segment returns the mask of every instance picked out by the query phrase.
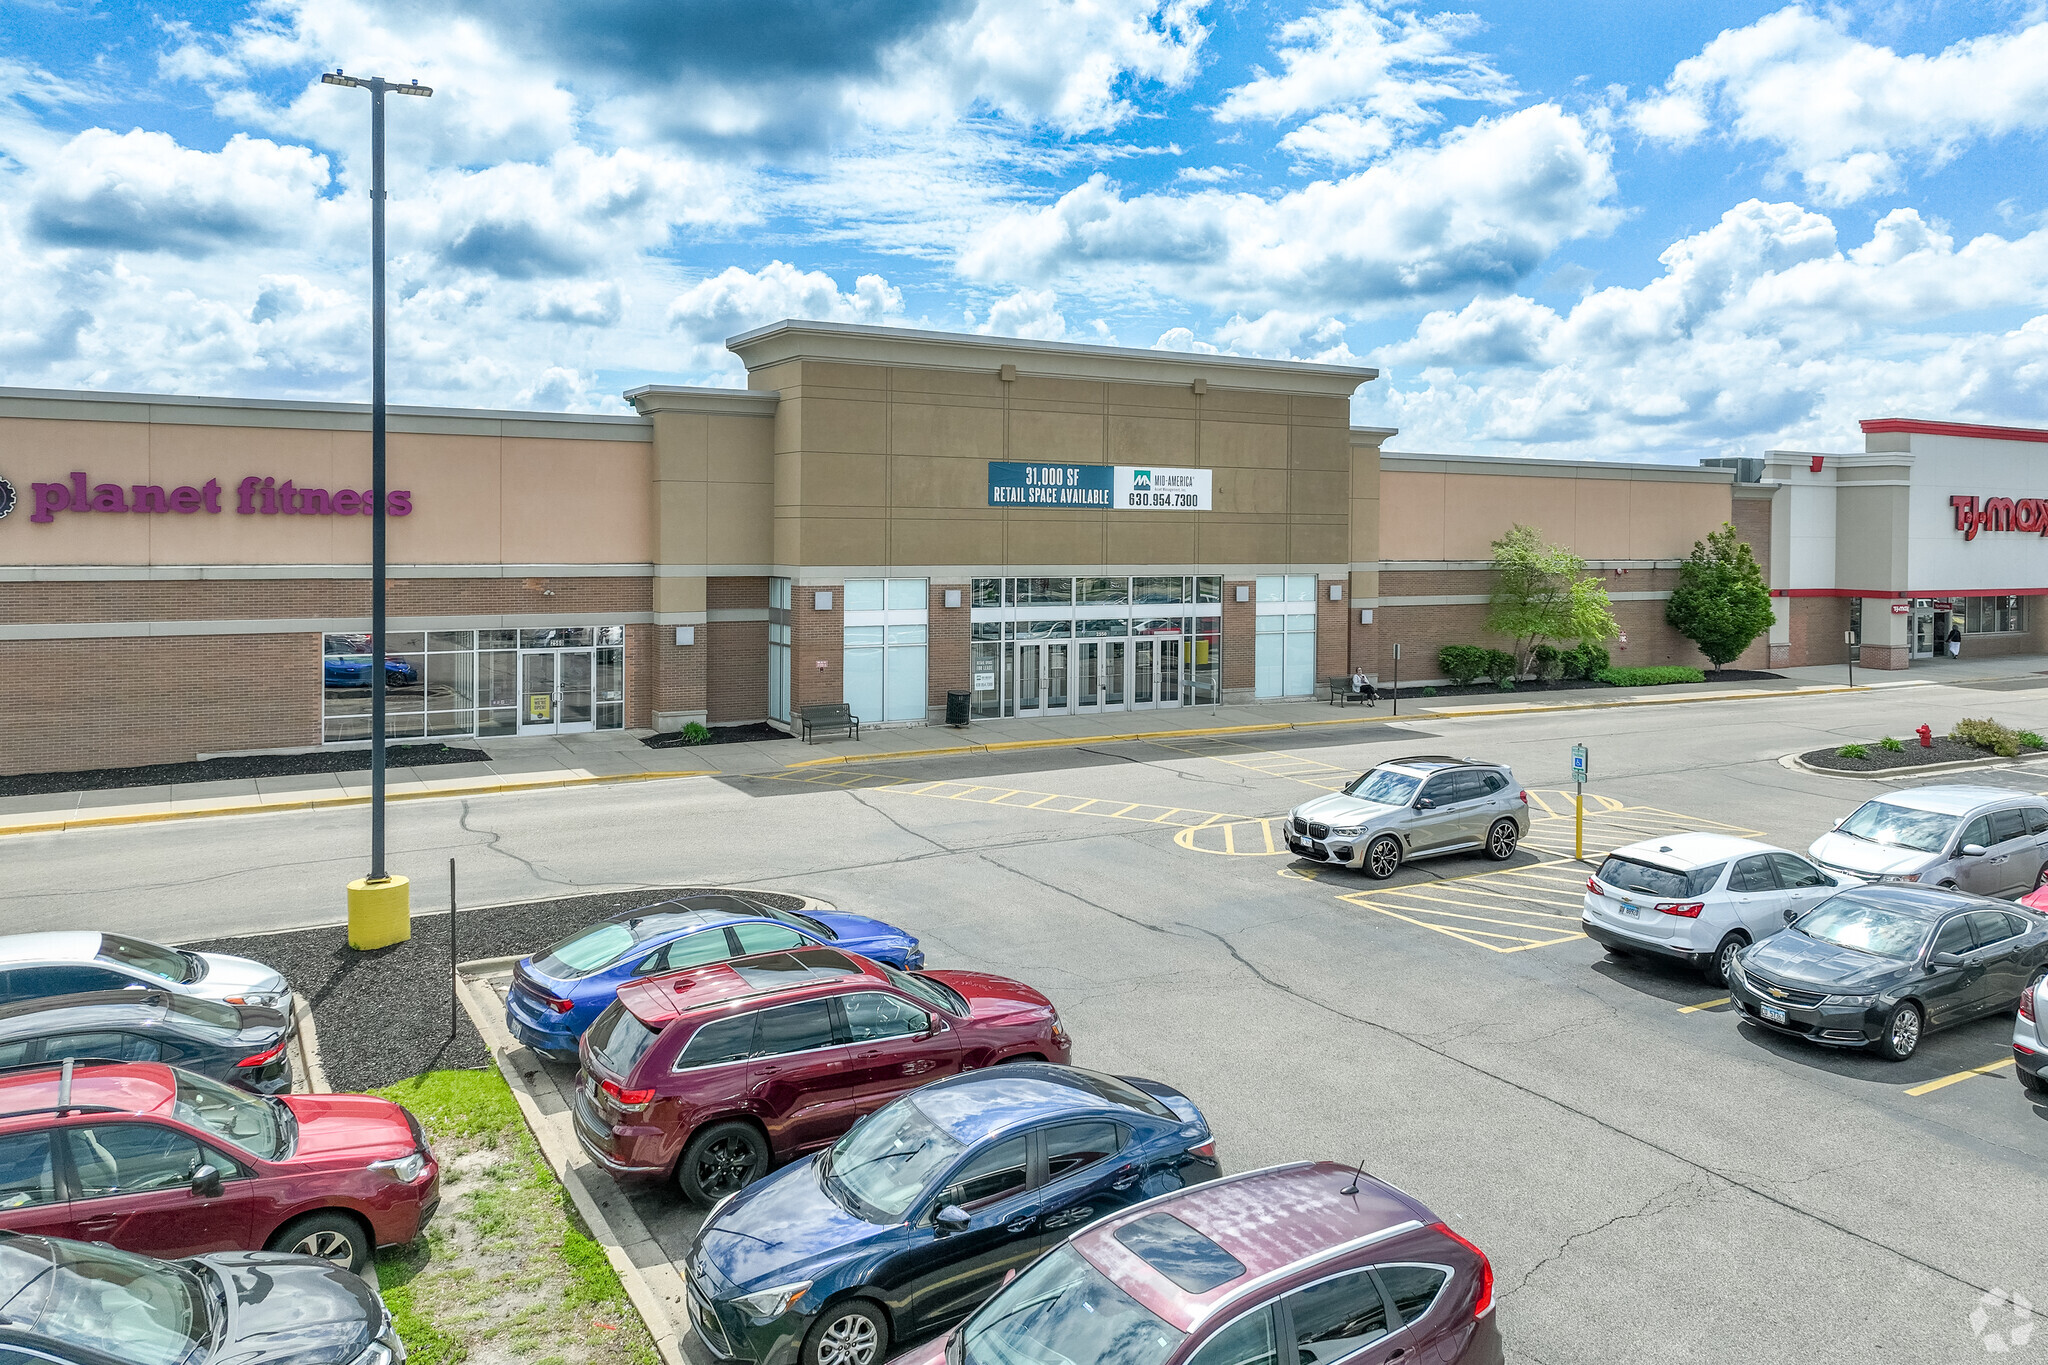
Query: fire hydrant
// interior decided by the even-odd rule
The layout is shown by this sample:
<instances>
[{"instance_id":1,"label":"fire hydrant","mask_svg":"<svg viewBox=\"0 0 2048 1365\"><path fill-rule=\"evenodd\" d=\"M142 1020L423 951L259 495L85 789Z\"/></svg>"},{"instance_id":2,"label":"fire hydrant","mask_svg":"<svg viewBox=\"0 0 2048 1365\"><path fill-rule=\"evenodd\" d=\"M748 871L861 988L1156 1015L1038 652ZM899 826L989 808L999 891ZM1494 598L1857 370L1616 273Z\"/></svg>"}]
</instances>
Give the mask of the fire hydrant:
<instances>
[{"instance_id":1,"label":"fire hydrant","mask_svg":"<svg viewBox=\"0 0 2048 1365\"><path fill-rule=\"evenodd\" d=\"M1922 723L1915 732L1918 736L1921 747L1926 748L1932 748L1932 735L1931 726Z\"/></svg>"}]
</instances>

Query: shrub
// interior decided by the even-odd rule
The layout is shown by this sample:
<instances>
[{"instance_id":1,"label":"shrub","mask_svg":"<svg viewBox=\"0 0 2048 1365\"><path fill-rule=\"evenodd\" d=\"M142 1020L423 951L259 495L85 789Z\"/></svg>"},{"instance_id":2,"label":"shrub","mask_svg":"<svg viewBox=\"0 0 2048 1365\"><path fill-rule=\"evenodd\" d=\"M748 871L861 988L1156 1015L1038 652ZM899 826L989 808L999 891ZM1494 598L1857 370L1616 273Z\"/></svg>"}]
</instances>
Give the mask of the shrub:
<instances>
[{"instance_id":1,"label":"shrub","mask_svg":"<svg viewBox=\"0 0 2048 1365\"><path fill-rule=\"evenodd\" d=\"M1590 679L1596 677L1599 672L1611 666L1609 652L1597 642L1583 641L1579 645L1563 653L1564 676L1573 679Z\"/></svg>"},{"instance_id":2,"label":"shrub","mask_svg":"<svg viewBox=\"0 0 2048 1365\"><path fill-rule=\"evenodd\" d=\"M1894 753L1902 752L1905 746L1898 738L1886 736L1879 741L1879 747L1885 751Z\"/></svg>"},{"instance_id":3,"label":"shrub","mask_svg":"<svg viewBox=\"0 0 2048 1365\"><path fill-rule=\"evenodd\" d=\"M1557 679L1563 674L1565 652L1549 644L1540 644L1532 652L1532 672L1538 680L1548 681Z\"/></svg>"},{"instance_id":4,"label":"shrub","mask_svg":"<svg viewBox=\"0 0 2048 1365\"><path fill-rule=\"evenodd\" d=\"M1488 652L1480 647L1465 645L1446 646L1438 652L1439 669L1456 684L1469 685L1485 672Z\"/></svg>"},{"instance_id":5,"label":"shrub","mask_svg":"<svg viewBox=\"0 0 2048 1365\"><path fill-rule=\"evenodd\" d=\"M1700 669L1678 666L1604 668L1593 674L1595 680L1614 686L1648 686L1703 682L1704 676Z\"/></svg>"},{"instance_id":6,"label":"shrub","mask_svg":"<svg viewBox=\"0 0 2048 1365\"><path fill-rule=\"evenodd\" d=\"M684 726L681 733L683 743L687 745L698 745L707 742L711 737L711 733L706 726L698 722L692 721Z\"/></svg>"},{"instance_id":7,"label":"shrub","mask_svg":"<svg viewBox=\"0 0 2048 1365\"><path fill-rule=\"evenodd\" d=\"M2001 757L2012 757L2018 754L2024 742L2019 734L1991 719L1975 720L1966 718L1957 720L1949 736L1991 752Z\"/></svg>"},{"instance_id":8,"label":"shrub","mask_svg":"<svg viewBox=\"0 0 2048 1365\"><path fill-rule=\"evenodd\" d=\"M2044 743L2042 737L2033 731L2018 731L2018 737L2023 747L2031 749L2037 749L2048 748L2048 743Z\"/></svg>"},{"instance_id":9,"label":"shrub","mask_svg":"<svg viewBox=\"0 0 2048 1365\"><path fill-rule=\"evenodd\" d=\"M1424 697L1435 697L1437 693L1436 689L1432 686L1425 686L1421 691L1420 695Z\"/></svg>"},{"instance_id":10,"label":"shrub","mask_svg":"<svg viewBox=\"0 0 2048 1365\"><path fill-rule=\"evenodd\" d=\"M1480 675L1504 688L1511 687L1518 671L1515 656L1507 651L1489 649L1484 651L1485 663Z\"/></svg>"},{"instance_id":11,"label":"shrub","mask_svg":"<svg viewBox=\"0 0 2048 1365\"><path fill-rule=\"evenodd\" d=\"M1516 685L1514 680L1511 678L1498 682L1499 690L1512 692Z\"/></svg>"},{"instance_id":12,"label":"shrub","mask_svg":"<svg viewBox=\"0 0 2048 1365\"><path fill-rule=\"evenodd\" d=\"M1868 757L1868 748L1861 744L1849 744L1836 749L1837 756L1850 759L1864 759Z\"/></svg>"}]
</instances>

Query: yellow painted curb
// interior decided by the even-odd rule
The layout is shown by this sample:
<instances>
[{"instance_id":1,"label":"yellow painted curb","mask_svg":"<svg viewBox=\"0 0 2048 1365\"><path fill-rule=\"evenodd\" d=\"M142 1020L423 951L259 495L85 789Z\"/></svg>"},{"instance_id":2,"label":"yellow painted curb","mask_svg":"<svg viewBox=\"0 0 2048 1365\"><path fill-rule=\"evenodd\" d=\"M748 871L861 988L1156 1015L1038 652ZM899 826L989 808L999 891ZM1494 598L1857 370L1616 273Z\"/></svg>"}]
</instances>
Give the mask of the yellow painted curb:
<instances>
[{"instance_id":1,"label":"yellow painted curb","mask_svg":"<svg viewBox=\"0 0 2048 1365\"><path fill-rule=\"evenodd\" d=\"M0 823L0 838L10 835L111 827L214 816L301 811L368 805L368 794L313 797L267 803L244 798L214 806L177 810L141 812L111 816L79 816L29 825ZM717 775L716 769L546 778L529 781L394 792L387 792L386 802L517 792L617 783Z\"/></svg>"},{"instance_id":2,"label":"yellow painted curb","mask_svg":"<svg viewBox=\"0 0 2048 1365\"><path fill-rule=\"evenodd\" d=\"M1097 744L1258 733L1350 725L1395 724L1420 720L1522 714L1545 714L1575 711L1806 696L1869 690L1864 687L1828 686L1808 688L1665 697L1629 698L1604 701L1460 709L1454 713L1428 709L1403 715L1351 716L1321 720L1085 736L1031 740L965 744L959 746L875 754L850 754L785 764L786 770L854 763L879 763L903 760Z\"/></svg>"}]
</instances>

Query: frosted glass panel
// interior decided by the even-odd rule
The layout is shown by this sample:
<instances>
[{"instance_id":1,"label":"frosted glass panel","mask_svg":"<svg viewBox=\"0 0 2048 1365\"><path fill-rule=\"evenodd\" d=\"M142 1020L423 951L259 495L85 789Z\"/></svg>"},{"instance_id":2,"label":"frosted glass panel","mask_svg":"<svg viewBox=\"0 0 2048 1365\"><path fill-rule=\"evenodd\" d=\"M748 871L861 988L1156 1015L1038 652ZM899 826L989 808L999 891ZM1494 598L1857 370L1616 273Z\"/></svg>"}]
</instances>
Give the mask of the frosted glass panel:
<instances>
[{"instance_id":1,"label":"frosted glass panel","mask_svg":"<svg viewBox=\"0 0 2048 1365\"><path fill-rule=\"evenodd\" d=\"M886 651L887 659L885 693L887 712L885 719L893 721L924 720L926 713L925 689L926 661L924 648L916 646L890 648Z\"/></svg>"},{"instance_id":2,"label":"frosted glass panel","mask_svg":"<svg viewBox=\"0 0 2048 1365\"><path fill-rule=\"evenodd\" d=\"M1255 696L1260 699L1277 698L1283 696L1283 634L1260 634L1255 637Z\"/></svg>"},{"instance_id":3,"label":"frosted glass panel","mask_svg":"<svg viewBox=\"0 0 2048 1365\"><path fill-rule=\"evenodd\" d=\"M865 722L872 723L884 719L883 702L883 648L849 648L844 651L844 681L843 698L855 716Z\"/></svg>"},{"instance_id":4,"label":"frosted glass panel","mask_svg":"<svg viewBox=\"0 0 2048 1365\"><path fill-rule=\"evenodd\" d=\"M1314 691L1315 640L1313 635L1288 634L1283 637L1285 644L1284 679L1284 694L1288 696L1310 696ZM1259 643L1263 648L1273 637L1260 638Z\"/></svg>"}]
</instances>

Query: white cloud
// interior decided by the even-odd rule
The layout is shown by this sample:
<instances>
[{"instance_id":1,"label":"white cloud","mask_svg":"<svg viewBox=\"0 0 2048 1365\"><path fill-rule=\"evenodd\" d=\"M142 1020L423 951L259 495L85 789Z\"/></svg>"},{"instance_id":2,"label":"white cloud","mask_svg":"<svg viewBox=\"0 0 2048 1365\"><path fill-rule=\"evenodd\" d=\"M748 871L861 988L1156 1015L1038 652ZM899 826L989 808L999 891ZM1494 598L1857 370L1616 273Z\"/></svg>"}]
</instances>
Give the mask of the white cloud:
<instances>
[{"instance_id":1,"label":"white cloud","mask_svg":"<svg viewBox=\"0 0 2048 1365\"><path fill-rule=\"evenodd\" d=\"M1221 353L1219 346L1197 339L1191 329L1181 326L1167 329L1153 344L1154 349L1213 355Z\"/></svg>"},{"instance_id":2,"label":"white cloud","mask_svg":"<svg viewBox=\"0 0 2048 1365\"><path fill-rule=\"evenodd\" d=\"M1067 335L1067 324L1057 305L1057 296L1052 290L1022 289L992 305L985 320L973 327L978 334L1010 336L1041 340L1061 340Z\"/></svg>"},{"instance_id":3,"label":"white cloud","mask_svg":"<svg viewBox=\"0 0 2048 1365\"><path fill-rule=\"evenodd\" d=\"M900 317L903 309L901 292L877 274L860 275L851 291L841 292L832 277L821 271L804 272L778 259L752 273L734 266L677 294L667 309L668 326L699 345L721 347L726 337L785 318L878 324Z\"/></svg>"},{"instance_id":4,"label":"white cloud","mask_svg":"<svg viewBox=\"0 0 2048 1365\"><path fill-rule=\"evenodd\" d=\"M1423 16L1357 0L1343 0L1281 25L1275 50L1282 67L1230 90L1214 112L1218 122L1281 122L1308 114L1316 116L1282 140L1282 147L1300 157L1341 166L1359 164L1381 154L1413 132L1442 119L1436 105L1452 100L1506 106L1518 97L1513 81L1482 55L1461 50L1459 43L1484 27L1475 15L1454 12Z\"/></svg>"},{"instance_id":5,"label":"white cloud","mask_svg":"<svg viewBox=\"0 0 2048 1365\"><path fill-rule=\"evenodd\" d=\"M577 281L551 287L537 294L527 315L537 321L566 323L584 326L610 327L617 324L623 314L625 299L616 280Z\"/></svg>"},{"instance_id":6,"label":"white cloud","mask_svg":"<svg viewBox=\"0 0 2048 1365\"><path fill-rule=\"evenodd\" d=\"M1029 282L1079 281L1107 291L1136 284L1214 306L1369 311L1423 301L1451 292L1510 288L1564 241L1604 231L1617 220L1606 137L1553 105L1544 104L1454 130L1431 146L1404 148L1379 163L1338 181L1319 181L1272 199L1217 191L1129 196L1099 173L1042 209L1012 212L988 228L961 259L969 277Z\"/></svg>"},{"instance_id":7,"label":"white cloud","mask_svg":"<svg viewBox=\"0 0 2048 1365\"><path fill-rule=\"evenodd\" d=\"M1851 37L1838 10L1819 14L1796 4L1743 28L1726 30L1676 67L1667 83L1630 108L1626 117L1637 130L1652 140L1682 147L1718 131L1731 140L1769 143L1778 149L1777 170L1801 176L1809 192L1824 204L1842 205L1903 188L1909 170L1938 168L1971 146L2009 133L2048 129L2048 22L1959 42L1937 54L1901 53Z\"/></svg>"}]
</instances>

